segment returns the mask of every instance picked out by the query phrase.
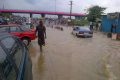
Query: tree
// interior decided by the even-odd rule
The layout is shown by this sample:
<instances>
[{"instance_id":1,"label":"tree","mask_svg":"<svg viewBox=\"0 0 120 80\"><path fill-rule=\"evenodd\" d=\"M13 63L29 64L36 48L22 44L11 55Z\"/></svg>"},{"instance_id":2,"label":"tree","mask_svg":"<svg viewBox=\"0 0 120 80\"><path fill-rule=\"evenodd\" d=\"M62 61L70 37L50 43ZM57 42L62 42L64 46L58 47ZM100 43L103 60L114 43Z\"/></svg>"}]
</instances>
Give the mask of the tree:
<instances>
[{"instance_id":1,"label":"tree","mask_svg":"<svg viewBox=\"0 0 120 80\"><path fill-rule=\"evenodd\" d=\"M0 17L1 16L9 18L12 14L13 13L0 13Z\"/></svg>"},{"instance_id":2,"label":"tree","mask_svg":"<svg viewBox=\"0 0 120 80\"><path fill-rule=\"evenodd\" d=\"M88 16L87 16L89 21L95 22L97 18L98 19L101 19L101 15L105 12L104 11L106 8L98 6L93 6L89 8L88 9Z\"/></svg>"}]
</instances>

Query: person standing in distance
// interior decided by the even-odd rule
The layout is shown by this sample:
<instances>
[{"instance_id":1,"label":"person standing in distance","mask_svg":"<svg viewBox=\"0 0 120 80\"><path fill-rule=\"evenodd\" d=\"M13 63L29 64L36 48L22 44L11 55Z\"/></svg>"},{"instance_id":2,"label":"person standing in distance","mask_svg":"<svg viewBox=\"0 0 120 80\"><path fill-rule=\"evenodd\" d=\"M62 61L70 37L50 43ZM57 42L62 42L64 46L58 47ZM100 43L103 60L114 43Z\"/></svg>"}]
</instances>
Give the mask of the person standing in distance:
<instances>
[{"instance_id":1,"label":"person standing in distance","mask_svg":"<svg viewBox=\"0 0 120 80\"><path fill-rule=\"evenodd\" d=\"M93 30L93 22L90 22L90 30Z\"/></svg>"},{"instance_id":2,"label":"person standing in distance","mask_svg":"<svg viewBox=\"0 0 120 80\"><path fill-rule=\"evenodd\" d=\"M42 46L45 46L45 42L46 34L46 29L44 25L42 20L40 20L38 26L36 26L36 33L38 33L38 43L40 47L40 51L42 52Z\"/></svg>"}]
</instances>

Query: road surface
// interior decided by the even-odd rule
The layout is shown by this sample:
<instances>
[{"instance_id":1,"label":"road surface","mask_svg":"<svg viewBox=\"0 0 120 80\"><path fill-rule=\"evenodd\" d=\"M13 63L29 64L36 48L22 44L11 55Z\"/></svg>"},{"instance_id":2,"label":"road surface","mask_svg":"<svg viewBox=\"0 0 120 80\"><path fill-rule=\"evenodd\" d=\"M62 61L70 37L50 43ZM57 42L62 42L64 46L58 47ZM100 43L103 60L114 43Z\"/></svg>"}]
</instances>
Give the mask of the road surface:
<instances>
[{"instance_id":1,"label":"road surface","mask_svg":"<svg viewBox=\"0 0 120 80\"><path fill-rule=\"evenodd\" d=\"M65 28L64 26L64 31L56 30L58 29L47 28L47 35L46 44L43 48L43 52L41 54L40 49L37 43L37 40L33 41L29 47L31 59L32 59L33 67L33 80L120 80L120 52L120 42L118 41L112 40L102 33L99 32L95 33L93 38L78 38L72 35L71 33L72 29L70 28Z\"/></svg>"}]
</instances>

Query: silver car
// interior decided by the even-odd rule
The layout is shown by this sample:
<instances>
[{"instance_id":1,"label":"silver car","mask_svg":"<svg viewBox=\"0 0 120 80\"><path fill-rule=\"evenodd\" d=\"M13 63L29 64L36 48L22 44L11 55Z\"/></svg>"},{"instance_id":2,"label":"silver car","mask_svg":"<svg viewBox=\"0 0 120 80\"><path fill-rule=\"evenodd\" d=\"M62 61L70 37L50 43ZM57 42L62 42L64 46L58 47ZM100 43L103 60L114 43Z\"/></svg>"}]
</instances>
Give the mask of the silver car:
<instances>
[{"instance_id":1,"label":"silver car","mask_svg":"<svg viewBox=\"0 0 120 80\"><path fill-rule=\"evenodd\" d=\"M82 27L76 26L78 27L74 27L72 33L72 34L77 36L78 37L93 37L93 31L92 31L87 27Z\"/></svg>"}]
</instances>

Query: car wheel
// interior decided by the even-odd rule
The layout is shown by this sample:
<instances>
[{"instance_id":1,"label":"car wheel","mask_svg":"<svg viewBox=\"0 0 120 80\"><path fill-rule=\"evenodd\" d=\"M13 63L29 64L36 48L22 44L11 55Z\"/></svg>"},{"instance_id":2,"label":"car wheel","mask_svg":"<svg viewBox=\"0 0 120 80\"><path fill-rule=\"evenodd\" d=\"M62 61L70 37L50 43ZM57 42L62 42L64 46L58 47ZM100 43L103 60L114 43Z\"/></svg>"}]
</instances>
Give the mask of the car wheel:
<instances>
[{"instance_id":1,"label":"car wheel","mask_svg":"<svg viewBox=\"0 0 120 80\"><path fill-rule=\"evenodd\" d=\"M30 43L30 39L28 38L23 38L22 40L24 44L28 46Z\"/></svg>"}]
</instances>

